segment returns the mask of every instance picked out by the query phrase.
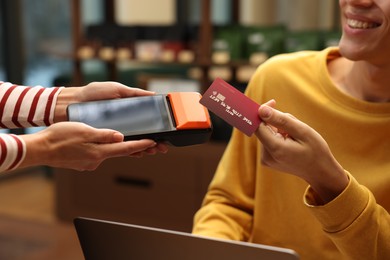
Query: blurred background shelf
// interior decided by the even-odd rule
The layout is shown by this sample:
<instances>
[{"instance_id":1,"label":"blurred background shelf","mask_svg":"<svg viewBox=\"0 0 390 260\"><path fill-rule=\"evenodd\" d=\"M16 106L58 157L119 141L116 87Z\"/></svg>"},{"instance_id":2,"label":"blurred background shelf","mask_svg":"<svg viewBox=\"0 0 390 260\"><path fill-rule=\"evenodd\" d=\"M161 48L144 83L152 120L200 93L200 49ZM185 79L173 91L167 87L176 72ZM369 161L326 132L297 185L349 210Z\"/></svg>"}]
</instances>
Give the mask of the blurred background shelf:
<instances>
[{"instance_id":1,"label":"blurred background shelf","mask_svg":"<svg viewBox=\"0 0 390 260\"><path fill-rule=\"evenodd\" d=\"M257 66L269 58L279 53L303 50L316 50L332 45L337 45L340 34L338 0L170 0L46 0L34 1L24 0L0 1L0 80L24 85L63 86L78 86L94 81L116 80L126 85L148 89L159 92L180 91L198 91L202 93L217 76L223 78L241 91L245 91L246 85ZM0 259L83 259L71 221L75 217L80 215L187 231L191 230L192 216L199 206L233 129L223 121L211 113L214 129L212 138L209 143L193 147L173 148L167 155L147 156L141 159L119 158L106 161L95 172L87 173L41 167L25 169L0 176ZM42 128L19 129L13 133L34 133Z\"/></svg>"}]
</instances>

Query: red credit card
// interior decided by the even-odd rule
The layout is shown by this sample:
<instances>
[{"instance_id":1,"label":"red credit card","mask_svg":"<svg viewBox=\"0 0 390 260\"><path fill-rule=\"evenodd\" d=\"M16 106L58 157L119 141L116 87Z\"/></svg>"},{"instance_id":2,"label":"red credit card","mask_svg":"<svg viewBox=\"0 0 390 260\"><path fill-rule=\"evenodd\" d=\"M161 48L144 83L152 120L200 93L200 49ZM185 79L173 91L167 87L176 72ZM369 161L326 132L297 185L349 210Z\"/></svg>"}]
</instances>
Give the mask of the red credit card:
<instances>
[{"instance_id":1,"label":"red credit card","mask_svg":"<svg viewBox=\"0 0 390 260\"><path fill-rule=\"evenodd\" d=\"M258 109L261 106L246 96L241 92L226 82L219 78L216 78L204 94L200 100L200 103L206 107L212 112L234 127L238 129L248 136L250 136L256 131L261 121L258 115Z\"/></svg>"}]
</instances>

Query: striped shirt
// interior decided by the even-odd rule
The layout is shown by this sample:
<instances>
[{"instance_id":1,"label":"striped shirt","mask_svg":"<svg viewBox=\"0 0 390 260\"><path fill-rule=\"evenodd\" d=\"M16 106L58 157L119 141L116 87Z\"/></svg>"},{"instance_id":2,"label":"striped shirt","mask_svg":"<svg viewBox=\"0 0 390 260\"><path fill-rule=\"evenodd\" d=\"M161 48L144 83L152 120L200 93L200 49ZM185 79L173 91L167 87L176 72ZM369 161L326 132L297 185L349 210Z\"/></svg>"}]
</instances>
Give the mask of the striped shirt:
<instances>
[{"instance_id":1,"label":"striped shirt","mask_svg":"<svg viewBox=\"0 0 390 260\"><path fill-rule=\"evenodd\" d=\"M40 86L32 87L14 85L14 84L0 81L0 128L7 129L11 129L27 127L42 126L48 126L54 123L54 111L58 95L61 89L60 87L46 88ZM10 134L0 134L0 172L11 170L17 168L24 158L26 153L26 146L23 140L16 135Z\"/></svg>"}]
</instances>

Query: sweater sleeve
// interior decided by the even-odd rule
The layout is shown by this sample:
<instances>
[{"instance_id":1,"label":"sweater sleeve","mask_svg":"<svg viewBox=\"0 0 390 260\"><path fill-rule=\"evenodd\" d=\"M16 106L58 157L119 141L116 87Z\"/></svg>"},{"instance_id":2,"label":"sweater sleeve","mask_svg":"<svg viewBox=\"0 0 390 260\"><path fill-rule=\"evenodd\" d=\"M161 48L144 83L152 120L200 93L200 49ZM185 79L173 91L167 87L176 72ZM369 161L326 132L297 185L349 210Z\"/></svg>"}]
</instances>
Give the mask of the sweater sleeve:
<instances>
[{"instance_id":1,"label":"sweater sleeve","mask_svg":"<svg viewBox=\"0 0 390 260\"><path fill-rule=\"evenodd\" d=\"M388 212L381 206L377 204L374 195L364 186L359 184L353 176L348 173L350 182L346 189L336 198L327 204L322 206L316 206L314 191L310 187L306 190L305 197L305 202L315 217L319 220L322 225L323 229L329 236L341 252L345 255L347 259L387 259L390 254L390 217Z\"/></svg>"},{"instance_id":2,"label":"sweater sleeve","mask_svg":"<svg viewBox=\"0 0 390 260\"><path fill-rule=\"evenodd\" d=\"M38 126L48 126L54 122L54 111L58 95L62 89L61 87L45 88L40 86L34 87L20 86L5 82L0 82L0 128L8 129ZM24 159L26 152L26 145L22 138L12 134L0 134L0 172L8 171L17 168Z\"/></svg>"},{"instance_id":3,"label":"sweater sleeve","mask_svg":"<svg viewBox=\"0 0 390 260\"><path fill-rule=\"evenodd\" d=\"M0 128L6 128L10 129L26 127L41 126L48 126L54 122L54 111L58 94L60 93L61 87L44 88L40 86L32 87L14 85L10 83L0 82Z\"/></svg>"}]
</instances>

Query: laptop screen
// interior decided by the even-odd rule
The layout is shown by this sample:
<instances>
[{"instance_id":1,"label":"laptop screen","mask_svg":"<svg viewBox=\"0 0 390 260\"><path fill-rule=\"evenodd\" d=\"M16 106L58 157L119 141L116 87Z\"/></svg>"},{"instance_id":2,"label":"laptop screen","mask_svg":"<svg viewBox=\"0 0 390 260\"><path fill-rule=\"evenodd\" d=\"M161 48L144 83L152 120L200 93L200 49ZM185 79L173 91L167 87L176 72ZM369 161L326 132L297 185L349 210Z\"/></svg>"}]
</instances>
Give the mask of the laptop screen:
<instances>
[{"instance_id":1,"label":"laptop screen","mask_svg":"<svg viewBox=\"0 0 390 260\"><path fill-rule=\"evenodd\" d=\"M188 233L134 225L101 220L85 218L75 218L74 223L79 240L82 249L86 260L110 259L129 259L142 260L151 259L188 260L219 259L227 260L234 259L256 260L260 259L265 260L269 259L276 260L296 260L300 258L293 250L282 248L243 242L209 238L199 236Z\"/></svg>"}]
</instances>

